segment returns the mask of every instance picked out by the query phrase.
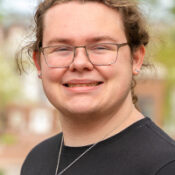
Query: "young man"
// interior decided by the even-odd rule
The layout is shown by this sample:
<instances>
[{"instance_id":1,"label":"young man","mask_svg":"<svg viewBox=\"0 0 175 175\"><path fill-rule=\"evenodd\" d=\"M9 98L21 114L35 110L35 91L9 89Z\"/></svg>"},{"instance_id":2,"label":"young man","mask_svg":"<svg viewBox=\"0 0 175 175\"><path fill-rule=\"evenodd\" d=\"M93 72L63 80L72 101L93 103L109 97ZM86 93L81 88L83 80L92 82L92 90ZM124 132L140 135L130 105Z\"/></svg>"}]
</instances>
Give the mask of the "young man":
<instances>
[{"instance_id":1,"label":"young man","mask_svg":"<svg viewBox=\"0 0 175 175\"><path fill-rule=\"evenodd\" d=\"M144 26L144 22L136 4L131 1L115 0L96 0L92 1L70 0L45 0L38 8L35 18L36 20L36 41L32 46L33 54L33 58L46 95L49 100L61 113L60 120L62 128L62 133L41 143L32 150L26 159L21 170L21 175L112 175L175 175L175 142L171 139L162 131L148 118L146 118L138 111L133 103L135 98L132 85L134 80L134 76L138 74L142 66L145 53L145 47L149 40L149 36Z\"/></svg>"}]
</instances>

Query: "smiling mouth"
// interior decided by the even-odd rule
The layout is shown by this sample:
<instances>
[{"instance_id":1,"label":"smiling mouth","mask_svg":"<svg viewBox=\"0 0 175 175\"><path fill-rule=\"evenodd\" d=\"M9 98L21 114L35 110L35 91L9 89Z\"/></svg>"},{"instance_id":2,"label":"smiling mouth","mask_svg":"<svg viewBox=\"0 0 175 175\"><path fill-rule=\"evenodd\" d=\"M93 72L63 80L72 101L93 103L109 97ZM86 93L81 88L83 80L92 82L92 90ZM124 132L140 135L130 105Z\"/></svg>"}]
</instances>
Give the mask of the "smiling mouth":
<instances>
[{"instance_id":1,"label":"smiling mouth","mask_svg":"<svg viewBox=\"0 0 175 175\"><path fill-rule=\"evenodd\" d=\"M75 87L91 87L98 86L104 83L102 82L97 82L95 83L82 83L78 84L70 83L62 84L66 87L72 88Z\"/></svg>"}]
</instances>

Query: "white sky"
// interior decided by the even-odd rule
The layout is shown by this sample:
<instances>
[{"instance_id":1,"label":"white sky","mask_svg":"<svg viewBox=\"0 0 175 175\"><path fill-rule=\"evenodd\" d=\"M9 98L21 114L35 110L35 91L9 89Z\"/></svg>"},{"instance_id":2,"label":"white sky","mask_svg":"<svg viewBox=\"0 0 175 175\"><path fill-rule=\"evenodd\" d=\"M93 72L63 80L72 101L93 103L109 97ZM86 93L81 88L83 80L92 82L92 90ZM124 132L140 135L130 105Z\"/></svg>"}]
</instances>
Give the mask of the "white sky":
<instances>
[{"instance_id":1,"label":"white sky","mask_svg":"<svg viewBox=\"0 0 175 175\"><path fill-rule=\"evenodd\" d=\"M3 9L9 12L13 11L21 13L33 13L34 11L38 1L42 1L40 0L2 0L3 5ZM160 2L162 9L167 8L165 7L170 7L173 1L174 0L160 0ZM160 11L162 11L161 8ZM146 3L146 0L145 1Z\"/></svg>"},{"instance_id":2,"label":"white sky","mask_svg":"<svg viewBox=\"0 0 175 175\"><path fill-rule=\"evenodd\" d=\"M39 0L2 0L2 8L6 11L11 12L11 11L15 12L24 13L33 13L34 10L37 4L37 1Z\"/></svg>"}]
</instances>

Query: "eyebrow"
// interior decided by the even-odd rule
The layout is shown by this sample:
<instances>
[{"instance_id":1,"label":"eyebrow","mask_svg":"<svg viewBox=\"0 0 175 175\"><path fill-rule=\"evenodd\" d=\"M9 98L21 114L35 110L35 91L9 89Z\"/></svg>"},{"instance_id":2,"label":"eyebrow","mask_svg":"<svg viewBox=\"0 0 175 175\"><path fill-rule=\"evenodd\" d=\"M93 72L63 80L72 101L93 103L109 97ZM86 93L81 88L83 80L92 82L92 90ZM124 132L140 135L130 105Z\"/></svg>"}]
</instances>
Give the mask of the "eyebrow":
<instances>
[{"instance_id":1,"label":"eyebrow","mask_svg":"<svg viewBox=\"0 0 175 175\"><path fill-rule=\"evenodd\" d=\"M117 40L112 37L108 36L98 36L100 37L96 37L85 40L88 42L95 42L108 41L117 42Z\"/></svg>"},{"instance_id":2,"label":"eyebrow","mask_svg":"<svg viewBox=\"0 0 175 175\"><path fill-rule=\"evenodd\" d=\"M72 40L64 38L53 38L55 39L50 39L52 40L48 41L47 45L57 44L60 43L71 44L74 42Z\"/></svg>"},{"instance_id":3,"label":"eyebrow","mask_svg":"<svg viewBox=\"0 0 175 175\"><path fill-rule=\"evenodd\" d=\"M112 37L108 36L97 36L99 37L94 37L86 39L85 42L88 43L92 43L106 41L113 42L117 43L117 40ZM51 45L60 43L69 44L73 45L75 42L74 40L65 38L57 38L53 39L50 39L52 40L48 41L47 45Z\"/></svg>"}]
</instances>

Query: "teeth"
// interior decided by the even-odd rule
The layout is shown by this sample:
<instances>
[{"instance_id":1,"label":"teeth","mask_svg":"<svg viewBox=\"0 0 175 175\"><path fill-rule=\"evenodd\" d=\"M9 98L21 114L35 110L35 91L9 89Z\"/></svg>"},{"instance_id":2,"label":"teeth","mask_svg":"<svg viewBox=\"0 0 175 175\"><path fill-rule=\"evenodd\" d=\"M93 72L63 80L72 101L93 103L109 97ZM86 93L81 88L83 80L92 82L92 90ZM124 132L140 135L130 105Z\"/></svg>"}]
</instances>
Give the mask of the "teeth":
<instances>
[{"instance_id":1,"label":"teeth","mask_svg":"<svg viewBox=\"0 0 175 175\"><path fill-rule=\"evenodd\" d=\"M99 84L97 83L92 83L90 84L67 84L69 88L70 87L86 87L89 86L87 87L92 86L97 86Z\"/></svg>"}]
</instances>

